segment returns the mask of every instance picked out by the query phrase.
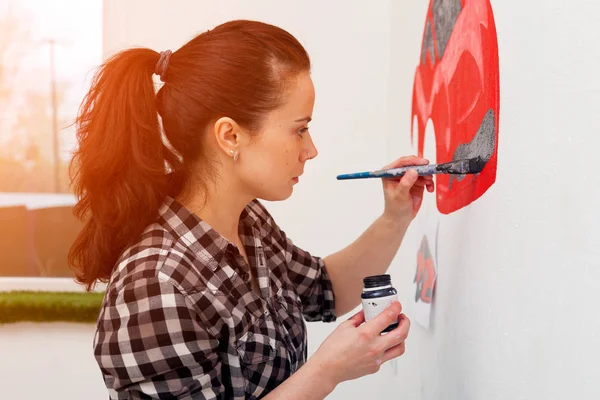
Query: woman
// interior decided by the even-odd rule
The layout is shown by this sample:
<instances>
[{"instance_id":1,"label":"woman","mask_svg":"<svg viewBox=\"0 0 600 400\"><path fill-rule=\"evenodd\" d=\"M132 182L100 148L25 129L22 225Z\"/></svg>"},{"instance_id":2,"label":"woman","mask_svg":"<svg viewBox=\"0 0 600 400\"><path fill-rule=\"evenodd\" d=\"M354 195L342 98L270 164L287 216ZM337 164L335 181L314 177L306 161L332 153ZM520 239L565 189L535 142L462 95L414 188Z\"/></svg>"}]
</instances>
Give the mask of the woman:
<instances>
[{"instance_id":1,"label":"woman","mask_svg":"<svg viewBox=\"0 0 600 400\"><path fill-rule=\"evenodd\" d=\"M363 277L386 271L421 203L424 187L433 190L431 178L420 178L411 172L399 181L384 181L385 211L355 243L323 260L295 246L257 199L283 200L289 197L308 160L318 155L308 130L314 103L309 57L297 40L281 28L253 21L230 21L198 36L173 53L141 49L126 50L109 59L99 71L77 117L79 148L72 162L75 192L80 199L75 212L87 221L69 256L79 282L90 288L98 281L108 281L94 343L95 355L112 399L256 399L323 399L338 383L377 371L383 362L403 354L410 321L401 315L399 327L385 335L378 334L401 314L399 302L366 324L362 311L339 326L308 361L305 320L330 322L359 305ZM406 157L391 166L428 163L420 158ZM155 96L152 73L158 74L164 84ZM162 119L163 138L158 117Z\"/></svg>"}]
</instances>

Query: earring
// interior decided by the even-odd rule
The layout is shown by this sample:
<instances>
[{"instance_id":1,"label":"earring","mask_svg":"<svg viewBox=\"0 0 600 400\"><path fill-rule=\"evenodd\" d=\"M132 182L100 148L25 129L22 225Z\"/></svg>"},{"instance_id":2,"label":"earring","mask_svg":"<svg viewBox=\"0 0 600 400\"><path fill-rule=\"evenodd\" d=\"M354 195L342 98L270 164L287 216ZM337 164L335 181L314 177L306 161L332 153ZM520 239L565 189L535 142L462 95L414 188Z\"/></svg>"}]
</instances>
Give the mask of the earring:
<instances>
[{"instance_id":1,"label":"earring","mask_svg":"<svg viewBox=\"0 0 600 400\"><path fill-rule=\"evenodd\" d=\"M234 162L238 160L239 154L236 150L234 153L234 150L230 149L229 152L229 154L233 156L233 158Z\"/></svg>"}]
</instances>

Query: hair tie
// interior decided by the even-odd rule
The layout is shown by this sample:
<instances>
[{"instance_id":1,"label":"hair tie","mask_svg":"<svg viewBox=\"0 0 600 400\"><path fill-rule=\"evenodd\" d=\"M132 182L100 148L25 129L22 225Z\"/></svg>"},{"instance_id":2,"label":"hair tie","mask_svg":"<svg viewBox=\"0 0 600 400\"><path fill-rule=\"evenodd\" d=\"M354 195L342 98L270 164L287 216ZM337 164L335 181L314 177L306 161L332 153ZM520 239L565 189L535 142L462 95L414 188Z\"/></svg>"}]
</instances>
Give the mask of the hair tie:
<instances>
[{"instance_id":1,"label":"hair tie","mask_svg":"<svg viewBox=\"0 0 600 400\"><path fill-rule=\"evenodd\" d=\"M172 53L171 49L166 51L161 51L160 56L155 68L155 74L157 74L162 82L165 82L166 74L169 62Z\"/></svg>"}]
</instances>

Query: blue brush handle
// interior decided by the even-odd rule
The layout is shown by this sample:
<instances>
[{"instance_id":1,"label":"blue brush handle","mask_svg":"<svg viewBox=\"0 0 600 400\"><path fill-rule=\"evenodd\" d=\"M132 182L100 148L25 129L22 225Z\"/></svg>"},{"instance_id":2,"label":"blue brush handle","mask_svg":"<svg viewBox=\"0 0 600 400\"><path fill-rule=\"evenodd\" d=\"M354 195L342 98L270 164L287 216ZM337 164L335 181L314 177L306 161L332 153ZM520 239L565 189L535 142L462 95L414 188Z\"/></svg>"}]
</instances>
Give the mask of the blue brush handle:
<instances>
[{"instance_id":1,"label":"blue brush handle","mask_svg":"<svg viewBox=\"0 0 600 400\"><path fill-rule=\"evenodd\" d=\"M430 175L439 173L438 166L437 164L430 164L432 165L417 166L413 166L366 172L362 172L338 175L336 179L340 180L374 178L393 178L402 177L407 171L412 170L417 171L419 175Z\"/></svg>"}]
</instances>

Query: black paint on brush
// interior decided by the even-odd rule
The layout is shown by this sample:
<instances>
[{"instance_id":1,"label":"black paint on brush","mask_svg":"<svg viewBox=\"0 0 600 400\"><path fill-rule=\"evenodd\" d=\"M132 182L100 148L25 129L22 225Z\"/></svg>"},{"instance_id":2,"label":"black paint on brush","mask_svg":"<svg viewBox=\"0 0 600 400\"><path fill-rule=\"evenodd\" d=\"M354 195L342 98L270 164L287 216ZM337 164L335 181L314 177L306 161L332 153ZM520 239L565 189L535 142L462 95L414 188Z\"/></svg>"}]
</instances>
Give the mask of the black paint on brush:
<instances>
[{"instance_id":1,"label":"black paint on brush","mask_svg":"<svg viewBox=\"0 0 600 400\"><path fill-rule=\"evenodd\" d=\"M486 162L480 157L478 156L473 158L461 160L458 160L438 165L436 169L442 173L453 174L475 174L481 172L485 166Z\"/></svg>"}]
</instances>

